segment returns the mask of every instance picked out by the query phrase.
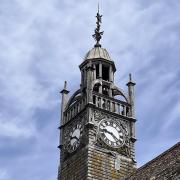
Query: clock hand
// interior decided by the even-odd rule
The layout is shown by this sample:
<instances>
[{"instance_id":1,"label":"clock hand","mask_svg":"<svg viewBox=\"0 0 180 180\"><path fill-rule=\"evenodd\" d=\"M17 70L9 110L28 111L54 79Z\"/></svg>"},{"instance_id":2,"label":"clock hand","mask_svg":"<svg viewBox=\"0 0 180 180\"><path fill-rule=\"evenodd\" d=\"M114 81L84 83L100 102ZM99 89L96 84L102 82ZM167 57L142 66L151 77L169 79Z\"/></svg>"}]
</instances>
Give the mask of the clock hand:
<instances>
[{"instance_id":1,"label":"clock hand","mask_svg":"<svg viewBox=\"0 0 180 180\"><path fill-rule=\"evenodd\" d=\"M112 135L115 140L115 141L119 141L119 140L112 132Z\"/></svg>"},{"instance_id":2,"label":"clock hand","mask_svg":"<svg viewBox=\"0 0 180 180\"><path fill-rule=\"evenodd\" d=\"M70 139L70 140L75 139L78 141L79 140L76 136L72 136Z\"/></svg>"},{"instance_id":3,"label":"clock hand","mask_svg":"<svg viewBox=\"0 0 180 180\"><path fill-rule=\"evenodd\" d=\"M105 128L101 130L103 130L103 131L111 135L112 135L111 132L110 132Z\"/></svg>"},{"instance_id":4,"label":"clock hand","mask_svg":"<svg viewBox=\"0 0 180 180\"><path fill-rule=\"evenodd\" d=\"M111 135L115 141L119 141L119 139L117 139L117 138L113 133L108 131L108 130L104 128L103 130L102 128L103 131Z\"/></svg>"}]
</instances>

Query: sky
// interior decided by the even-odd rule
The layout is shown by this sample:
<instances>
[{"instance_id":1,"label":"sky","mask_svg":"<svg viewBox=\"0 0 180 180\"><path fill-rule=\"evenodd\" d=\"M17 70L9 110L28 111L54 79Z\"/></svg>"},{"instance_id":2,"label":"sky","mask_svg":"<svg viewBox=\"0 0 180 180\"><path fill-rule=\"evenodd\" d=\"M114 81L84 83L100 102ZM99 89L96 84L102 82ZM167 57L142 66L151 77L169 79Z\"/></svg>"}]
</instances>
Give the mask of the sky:
<instances>
[{"instance_id":1,"label":"sky","mask_svg":"<svg viewBox=\"0 0 180 180\"><path fill-rule=\"evenodd\" d=\"M59 93L66 79L68 83L68 89L72 93L79 88L80 80L80 72L78 67L86 54L95 45L92 36L95 26L98 0L68 0L0 0L0 123L0 180L51 180L57 178L57 170L59 162L59 151L57 147L59 143L59 133L58 129L60 118L60 105L61 101ZM128 74L131 73L136 85L135 89L136 107L136 155L137 167L141 166L179 141L180 137L180 22L180 5L179 0L110 0L99 1L100 5L100 11L103 15L102 29L104 33L101 43L103 48L107 49L117 68L115 82L121 88L127 91Z\"/></svg>"}]
</instances>

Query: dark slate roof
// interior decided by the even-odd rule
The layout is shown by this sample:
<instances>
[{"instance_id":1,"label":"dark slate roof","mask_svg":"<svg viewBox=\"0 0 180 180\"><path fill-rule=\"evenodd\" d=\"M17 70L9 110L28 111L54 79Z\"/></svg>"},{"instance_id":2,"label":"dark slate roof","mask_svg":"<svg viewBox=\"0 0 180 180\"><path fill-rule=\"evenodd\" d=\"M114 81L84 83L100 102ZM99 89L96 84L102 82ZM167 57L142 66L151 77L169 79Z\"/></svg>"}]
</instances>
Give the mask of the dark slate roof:
<instances>
[{"instance_id":1,"label":"dark slate roof","mask_svg":"<svg viewBox=\"0 0 180 180\"><path fill-rule=\"evenodd\" d=\"M180 180L180 142L179 142L173 146L169 149L144 165L136 170L133 174L126 178L126 180L165 180L163 179L172 180Z\"/></svg>"}]
</instances>

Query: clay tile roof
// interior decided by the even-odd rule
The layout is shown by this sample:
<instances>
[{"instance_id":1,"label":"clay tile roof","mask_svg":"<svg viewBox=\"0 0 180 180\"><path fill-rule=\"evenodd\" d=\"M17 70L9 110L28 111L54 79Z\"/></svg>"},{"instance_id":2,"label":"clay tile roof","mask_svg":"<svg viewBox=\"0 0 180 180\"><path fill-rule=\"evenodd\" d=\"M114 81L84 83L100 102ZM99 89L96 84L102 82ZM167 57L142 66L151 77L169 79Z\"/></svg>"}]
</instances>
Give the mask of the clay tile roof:
<instances>
[{"instance_id":1,"label":"clay tile roof","mask_svg":"<svg viewBox=\"0 0 180 180\"><path fill-rule=\"evenodd\" d=\"M148 162L144 165L139 168L132 174L128 177L127 176L126 180L137 180L148 179L154 177L156 177L157 173L159 175L163 174L163 171L166 171L167 176L168 174L172 173L172 169L176 171L178 168L178 173L180 169L180 142L179 142L173 146L155 158ZM170 173L168 171L167 173L168 169L170 169Z\"/></svg>"}]
</instances>

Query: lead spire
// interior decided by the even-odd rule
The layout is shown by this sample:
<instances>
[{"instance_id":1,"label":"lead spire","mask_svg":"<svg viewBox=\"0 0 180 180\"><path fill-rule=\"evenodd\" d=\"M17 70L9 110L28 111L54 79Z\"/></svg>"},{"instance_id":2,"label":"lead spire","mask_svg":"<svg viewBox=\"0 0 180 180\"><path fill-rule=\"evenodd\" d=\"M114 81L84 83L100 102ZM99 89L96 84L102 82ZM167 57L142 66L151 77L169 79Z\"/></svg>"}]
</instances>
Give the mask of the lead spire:
<instances>
[{"instance_id":1,"label":"lead spire","mask_svg":"<svg viewBox=\"0 0 180 180\"><path fill-rule=\"evenodd\" d=\"M102 36L104 32L105 31L100 31L100 25L102 22L102 15L99 14L99 2L98 4L98 11L96 16L97 20L96 24L97 26L95 30L95 34L92 35L96 42L97 43L93 46L96 47L101 47L101 44L98 42L100 41Z\"/></svg>"}]
</instances>

